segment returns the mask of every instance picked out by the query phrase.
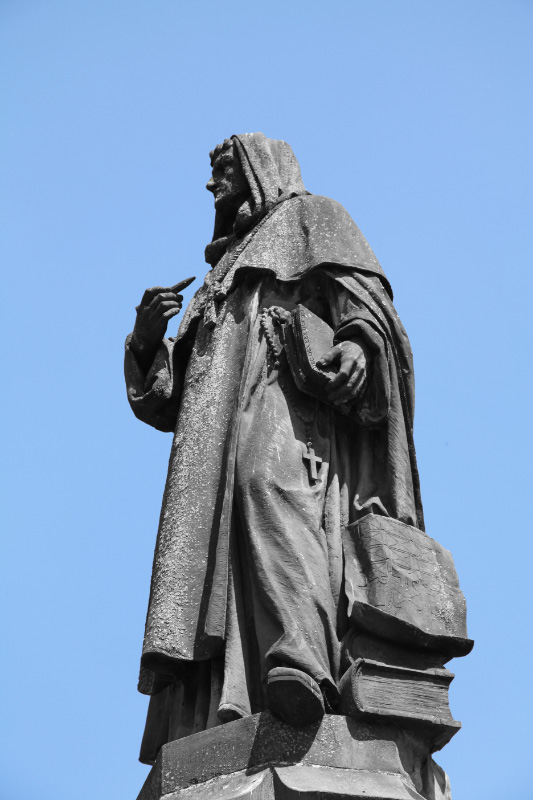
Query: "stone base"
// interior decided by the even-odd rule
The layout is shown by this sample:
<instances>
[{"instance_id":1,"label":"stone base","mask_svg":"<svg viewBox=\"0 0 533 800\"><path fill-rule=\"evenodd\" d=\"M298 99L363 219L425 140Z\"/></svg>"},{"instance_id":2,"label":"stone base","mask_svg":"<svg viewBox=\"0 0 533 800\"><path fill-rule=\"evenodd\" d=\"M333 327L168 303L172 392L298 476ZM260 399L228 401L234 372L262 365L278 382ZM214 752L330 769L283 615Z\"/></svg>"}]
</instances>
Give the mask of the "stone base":
<instances>
[{"instance_id":1,"label":"stone base","mask_svg":"<svg viewBox=\"0 0 533 800\"><path fill-rule=\"evenodd\" d=\"M365 723L341 715L326 715L321 723L295 729L265 711L164 745L139 795L138 800L284 800L414 800L451 800L447 776L432 759L422 738L392 725Z\"/></svg>"}]
</instances>

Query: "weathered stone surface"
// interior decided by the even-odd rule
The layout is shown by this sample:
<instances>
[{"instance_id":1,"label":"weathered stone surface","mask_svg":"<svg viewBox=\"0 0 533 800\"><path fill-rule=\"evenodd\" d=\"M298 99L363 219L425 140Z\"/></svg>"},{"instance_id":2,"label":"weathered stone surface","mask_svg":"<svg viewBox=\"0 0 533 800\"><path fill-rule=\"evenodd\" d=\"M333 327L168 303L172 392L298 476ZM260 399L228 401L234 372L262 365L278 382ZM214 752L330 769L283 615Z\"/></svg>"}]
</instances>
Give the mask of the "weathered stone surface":
<instances>
[{"instance_id":1,"label":"weathered stone surface","mask_svg":"<svg viewBox=\"0 0 533 800\"><path fill-rule=\"evenodd\" d=\"M440 749L461 729L461 723L453 719L449 706L448 689L454 674L444 669L434 669L418 670L360 658L346 672L341 682L341 709L343 713L358 720L375 720L395 723L405 729L415 731L426 740L430 753Z\"/></svg>"},{"instance_id":2,"label":"weathered stone surface","mask_svg":"<svg viewBox=\"0 0 533 800\"><path fill-rule=\"evenodd\" d=\"M361 800L372 798L376 800L422 800L420 796L402 775L364 770L353 770L295 766L274 769L274 798L281 800L296 798L337 799L351 798Z\"/></svg>"},{"instance_id":3,"label":"weathered stone surface","mask_svg":"<svg viewBox=\"0 0 533 800\"><path fill-rule=\"evenodd\" d=\"M359 627L383 638L420 648L427 647L449 656L469 654L474 643L466 637L466 603L460 588L451 553L416 527L380 515L369 514L344 529L344 549L347 561L345 572L350 615Z\"/></svg>"},{"instance_id":4,"label":"weathered stone surface","mask_svg":"<svg viewBox=\"0 0 533 800\"><path fill-rule=\"evenodd\" d=\"M165 745L137 800L174 800L248 797L252 798L319 797L371 797L398 800L426 797L425 785L433 763L421 743L409 738L395 726L375 723L364 724L340 715L326 715L321 724L296 729L282 722L266 711Z\"/></svg>"},{"instance_id":5,"label":"weathered stone surface","mask_svg":"<svg viewBox=\"0 0 533 800\"><path fill-rule=\"evenodd\" d=\"M233 800L237 798L244 800L271 800L274 796L274 789L273 782L274 774L272 770L268 769L250 773L244 771L215 778L203 784L193 785L187 789L183 789L164 796L164 800L211 800Z\"/></svg>"},{"instance_id":6,"label":"weathered stone surface","mask_svg":"<svg viewBox=\"0 0 533 800\"><path fill-rule=\"evenodd\" d=\"M205 253L210 269L185 312L176 337L164 338L169 320L179 314L190 277L171 286L147 289L138 307L134 330L126 341L125 371L129 403L139 420L174 435L155 551L138 689L151 696L140 760L155 767L142 794L144 800L168 795L218 797L354 797L401 798L420 795L435 800L442 782L430 759L430 751L443 745L458 726L448 710L446 660L469 652L465 603L450 554L426 535L413 437L414 379L411 347L392 301L392 288L370 247L348 213L335 201L306 192L296 157L287 143L253 133L231 136L211 152L212 176L206 187L215 195L215 231Z\"/></svg>"}]
</instances>

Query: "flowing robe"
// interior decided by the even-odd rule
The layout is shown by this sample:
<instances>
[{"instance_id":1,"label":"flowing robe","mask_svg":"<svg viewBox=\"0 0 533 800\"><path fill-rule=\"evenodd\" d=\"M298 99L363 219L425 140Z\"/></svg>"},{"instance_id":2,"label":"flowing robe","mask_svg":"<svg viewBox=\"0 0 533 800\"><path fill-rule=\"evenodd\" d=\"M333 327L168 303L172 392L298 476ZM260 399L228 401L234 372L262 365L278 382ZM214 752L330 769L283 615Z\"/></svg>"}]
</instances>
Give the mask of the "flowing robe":
<instances>
[{"instance_id":1,"label":"flowing robe","mask_svg":"<svg viewBox=\"0 0 533 800\"><path fill-rule=\"evenodd\" d=\"M390 287L366 241L342 206L326 198L302 196L287 200L274 209L218 262L189 306L176 339L163 341L148 375L143 374L127 341L126 372L129 399L136 416L160 430L175 431L155 552L139 689L153 695L141 758L151 764L162 742L265 708L265 678L269 668L282 664L304 670L320 684L333 707L335 703L340 661L340 642L350 626L343 588L342 529L370 510L423 529L412 433L414 390L411 353L407 337L392 304ZM292 310L300 302L331 324L337 341L354 338L364 341L371 357L369 384L349 417L298 392L283 361L278 370L268 359L267 345L260 321L262 309L276 305ZM303 457L310 425L315 450L322 460L317 483L311 483Z\"/></svg>"}]
</instances>

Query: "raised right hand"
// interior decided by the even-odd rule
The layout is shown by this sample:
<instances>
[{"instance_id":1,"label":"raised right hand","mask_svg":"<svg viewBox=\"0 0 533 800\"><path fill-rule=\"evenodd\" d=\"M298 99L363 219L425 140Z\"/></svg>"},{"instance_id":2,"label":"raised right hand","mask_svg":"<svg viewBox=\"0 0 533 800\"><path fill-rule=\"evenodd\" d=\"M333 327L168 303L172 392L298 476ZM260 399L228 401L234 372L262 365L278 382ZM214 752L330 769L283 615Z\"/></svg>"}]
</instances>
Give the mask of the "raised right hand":
<instances>
[{"instance_id":1,"label":"raised right hand","mask_svg":"<svg viewBox=\"0 0 533 800\"><path fill-rule=\"evenodd\" d=\"M131 342L131 346L141 365L145 370L149 369L159 345L165 334L169 320L180 312L184 297L179 293L186 288L194 281L196 277L191 277L177 283L171 287L154 287L146 290L139 306L136 307L137 315Z\"/></svg>"},{"instance_id":2,"label":"raised right hand","mask_svg":"<svg viewBox=\"0 0 533 800\"><path fill-rule=\"evenodd\" d=\"M137 315L132 337L132 345L137 354L154 354L163 338L166 332L169 320L180 312L184 297L172 290L176 287L161 287L157 286L146 290L140 304L136 307Z\"/></svg>"}]
</instances>

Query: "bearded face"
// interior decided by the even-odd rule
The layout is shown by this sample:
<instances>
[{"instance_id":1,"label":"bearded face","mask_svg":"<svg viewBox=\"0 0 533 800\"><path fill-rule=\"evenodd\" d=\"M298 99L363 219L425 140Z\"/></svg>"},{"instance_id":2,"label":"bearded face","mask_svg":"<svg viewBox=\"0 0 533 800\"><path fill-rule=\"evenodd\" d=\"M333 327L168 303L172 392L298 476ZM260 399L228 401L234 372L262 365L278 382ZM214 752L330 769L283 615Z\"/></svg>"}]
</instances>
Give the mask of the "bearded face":
<instances>
[{"instance_id":1,"label":"bearded face","mask_svg":"<svg viewBox=\"0 0 533 800\"><path fill-rule=\"evenodd\" d=\"M221 149L218 147L213 151L212 176L206 185L207 190L213 193L216 212L228 220L235 217L238 209L250 194L250 190L233 143Z\"/></svg>"}]
</instances>

